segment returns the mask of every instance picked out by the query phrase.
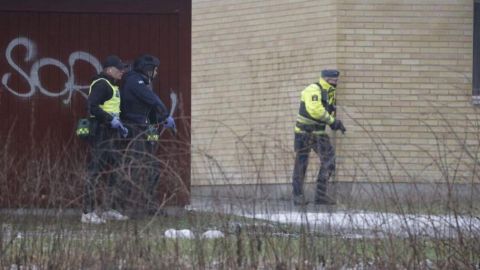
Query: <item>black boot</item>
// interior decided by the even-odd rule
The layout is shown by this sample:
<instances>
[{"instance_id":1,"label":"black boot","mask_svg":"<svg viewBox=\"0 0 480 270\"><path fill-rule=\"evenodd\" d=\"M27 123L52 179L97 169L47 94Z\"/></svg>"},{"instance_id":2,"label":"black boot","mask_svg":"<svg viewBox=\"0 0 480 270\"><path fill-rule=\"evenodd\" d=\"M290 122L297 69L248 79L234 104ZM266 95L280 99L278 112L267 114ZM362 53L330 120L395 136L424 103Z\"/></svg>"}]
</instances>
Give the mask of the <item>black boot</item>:
<instances>
[{"instance_id":1,"label":"black boot","mask_svg":"<svg viewBox=\"0 0 480 270\"><path fill-rule=\"evenodd\" d=\"M336 201L330 197L326 195L322 196L317 196L315 199L315 204L318 205L335 205L336 203Z\"/></svg>"},{"instance_id":2,"label":"black boot","mask_svg":"<svg viewBox=\"0 0 480 270\"><path fill-rule=\"evenodd\" d=\"M308 205L309 202L306 199L303 194L299 195L293 195L293 204L299 206L303 206Z\"/></svg>"},{"instance_id":3,"label":"black boot","mask_svg":"<svg viewBox=\"0 0 480 270\"><path fill-rule=\"evenodd\" d=\"M317 187L315 195L315 204L320 205L335 205L336 203L336 201L327 195L327 188L326 184L328 182L325 180L321 180L317 182Z\"/></svg>"}]
</instances>

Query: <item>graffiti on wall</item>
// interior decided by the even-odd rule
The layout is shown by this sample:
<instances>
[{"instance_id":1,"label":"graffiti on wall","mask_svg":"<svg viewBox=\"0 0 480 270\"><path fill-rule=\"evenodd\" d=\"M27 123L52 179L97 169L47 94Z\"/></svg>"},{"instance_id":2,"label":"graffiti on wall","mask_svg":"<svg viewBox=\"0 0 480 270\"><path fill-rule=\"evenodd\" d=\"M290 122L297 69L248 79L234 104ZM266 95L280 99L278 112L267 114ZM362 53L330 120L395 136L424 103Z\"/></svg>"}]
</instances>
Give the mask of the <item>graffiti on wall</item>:
<instances>
[{"instance_id":1,"label":"graffiti on wall","mask_svg":"<svg viewBox=\"0 0 480 270\"><path fill-rule=\"evenodd\" d=\"M42 94L49 97L60 97L67 96L62 99L63 104L70 104L72 95L75 91L79 92L82 96L87 97L87 92L90 85L77 85L75 78L74 66L77 61L83 61L93 66L97 73L101 71L101 65L97 58L88 52L80 51L73 52L69 55L68 62L68 66L56 59L47 57L45 58L37 59L37 45L31 40L24 37L19 37L12 40L7 46L5 54L8 64L14 70L27 82L29 89L15 89L9 86L9 83L12 73L5 73L1 78L1 83L4 88L15 96L26 98L33 96L38 91ZM65 83L64 88L59 91L54 91L43 86L39 73L42 68L48 66L55 66L65 74L67 79ZM26 50L26 54L23 60L25 62L33 62L29 72L21 68L14 60L12 55L13 49L18 46L23 46Z\"/></svg>"}]
</instances>

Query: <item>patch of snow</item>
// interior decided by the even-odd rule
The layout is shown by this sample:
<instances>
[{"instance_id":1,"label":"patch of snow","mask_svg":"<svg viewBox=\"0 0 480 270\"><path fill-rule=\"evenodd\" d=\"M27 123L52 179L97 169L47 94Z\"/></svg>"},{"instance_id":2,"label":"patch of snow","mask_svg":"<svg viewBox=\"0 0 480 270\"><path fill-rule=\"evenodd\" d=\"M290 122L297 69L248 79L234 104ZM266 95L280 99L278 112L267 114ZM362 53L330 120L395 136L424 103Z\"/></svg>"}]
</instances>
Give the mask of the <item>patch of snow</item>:
<instances>
[{"instance_id":1,"label":"patch of snow","mask_svg":"<svg viewBox=\"0 0 480 270\"><path fill-rule=\"evenodd\" d=\"M223 238L224 236L224 235L221 231L217 230L209 230L205 232L202 235L203 238L212 239L219 238Z\"/></svg>"},{"instance_id":2,"label":"patch of snow","mask_svg":"<svg viewBox=\"0 0 480 270\"><path fill-rule=\"evenodd\" d=\"M409 214L405 215L386 212L360 211L336 208L300 208L292 206L291 202L271 201L264 201L258 202L229 200L225 201L201 198L193 201L193 204L185 207L191 211L201 211L231 214L268 222L305 226L310 230L330 234L337 234L347 238L370 238L387 237L391 235L404 237L412 235L445 238L457 238L460 234L475 235L480 234L480 218L472 215L435 215Z\"/></svg>"},{"instance_id":3,"label":"patch of snow","mask_svg":"<svg viewBox=\"0 0 480 270\"><path fill-rule=\"evenodd\" d=\"M442 215L438 216L434 215L402 215L390 213L368 212L355 212L340 211L331 213L317 212L281 212L269 214L262 213L248 216L252 218L262 219L280 223L285 223L301 225L307 225L313 229L327 229L335 231L379 231L390 234L404 236L413 234L436 237L455 237L458 233L460 229L463 233L471 231L480 232L480 220L471 217L463 216Z\"/></svg>"},{"instance_id":4,"label":"patch of snow","mask_svg":"<svg viewBox=\"0 0 480 270\"><path fill-rule=\"evenodd\" d=\"M26 266L14 264L12 264L9 269L10 270L36 270L41 269L38 266L34 265L30 266Z\"/></svg>"},{"instance_id":5,"label":"patch of snow","mask_svg":"<svg viewBox=\"0 0 480 270\"><path fill-rule=\"evenodd\" d=\"M187 229L179 230L173 229L169 229L165 231L164 236L168 238L183 238L190 239L194 238L194 235L192 231Z\"/></svg>"}]
</instances>

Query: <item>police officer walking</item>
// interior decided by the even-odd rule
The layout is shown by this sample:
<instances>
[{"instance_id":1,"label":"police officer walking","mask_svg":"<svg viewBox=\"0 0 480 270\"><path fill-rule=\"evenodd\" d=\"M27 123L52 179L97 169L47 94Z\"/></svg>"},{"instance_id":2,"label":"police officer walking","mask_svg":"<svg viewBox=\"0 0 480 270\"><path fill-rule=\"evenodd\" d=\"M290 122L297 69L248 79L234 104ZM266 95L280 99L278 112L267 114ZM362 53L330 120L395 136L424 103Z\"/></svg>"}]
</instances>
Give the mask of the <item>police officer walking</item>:
<instances>
[{"instance_id":1,"label":"police officer walking","mask_svg":"<svg viewBox=\"0 0 480 270\"><path fill-rule=\"evenodd\" d=\"M146 54L135 59L133 66L133 70L124 74L123 85L120 91L122 96L121 105L121 119L131 131L129 145L127 150L134 166L132 173L132 180L136 182L131 184L139 185L142 197L145 199L146 206L148 210L155 210L155 194L160 174L159 169L160 165L160 161L155 155L158 136L157 124L163 124L164 128L175 129L175 121L169 114L168 110L164 104L152 89L152 81L157 76L158 68L160 61L154 56Z\"/></svg>"},{"instance_id":2,"label":"police officer walking","mask_svg":"<svg viewBox=\"0 0 480 270\"><path fill-rule=\"evenodd\" d=\"M91 158L88 165L88 176L85 184L83 213L81 219L81 223L87 223L98 224L105 223L107 219L120 220L125 220L129 218L114 208L119 208L120 201L122 197L121 190L118 186L118 172L116 172L120 155L119 138L128 134L128 130L124 127L119 118L120 108L120 96L118 84L122 77L125 67L121 60L118 56L112 55L107 57L103 63L103 70L95 77L90 86L87 104L92 123L91 128L92 136L89 141L91 148ZM100 214L95 211L96 199L96 187L98 180L104 174L108 174L108 189L106 193L107 210Z\"/></svg>"},{"instance_id":3,"label":"police officer walking","mask_svg":"<svg viewBox=\"0 0 480 270\"><path fill-rule=\"evenodd\" d=\"M293 189L293 203L296 205L306 205L308 202L305 197L303 188L305 176L308 164L309 154L312 148L319 157L321 162L321 166L317 178L317 185L315 195L315 204L335 204L336 202L327 195L327 183L330 177L335 171L335 150L328 136L325 131L326 126L329 125L333 131L340 130L343 134L346 130L341 120L335 119L336 103L335 94L338 78L340 73L336 70L329 69L321 71L321 77L317 83L311 84L304 89L301 93L301 100L300 107L295 127L295 136L294 147L296 154L295 162L292 181Z\"/></svg>"}]
</instances>

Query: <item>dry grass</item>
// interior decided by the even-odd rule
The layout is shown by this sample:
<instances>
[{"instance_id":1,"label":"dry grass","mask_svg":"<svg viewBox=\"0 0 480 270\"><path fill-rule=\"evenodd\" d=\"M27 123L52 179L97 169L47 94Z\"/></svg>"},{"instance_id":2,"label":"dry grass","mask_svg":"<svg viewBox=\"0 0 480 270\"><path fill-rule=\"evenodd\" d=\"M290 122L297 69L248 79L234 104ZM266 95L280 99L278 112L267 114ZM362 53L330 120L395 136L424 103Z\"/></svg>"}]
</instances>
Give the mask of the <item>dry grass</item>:
<instances>
[{"instance_id":1,"label":"dry grass","mask_svg":"<svg viewBox=\"0 0 480 270\"><path fill-rule=\"evenodd\" d=\"M53 211L39 211L25 215L6 213L0 215L2 230L0 241L0 268L10 269L14 265L28 269L480 269L480 232L474 227L465 229L458 224L452 224L452 229L456 231L455 237L448 238L419 236L413 232L403 236L389 234L378 237L366 237L350 238L340 233L332 234L326 231L312 230L308 223L297 226L291 226L228 215L185 211L181 216L147 216L126 222L113 222L99 226L86 226L79 223L79 210L70 215L66 213L68 208L77 209L81 204L86 161L81 146L73 144L69 149L53 150L57 148L53 145L29 151L29 156L18 156L9 143L9 137L5 135L2 139L2 154L0 158L0 185L1 203L6 208L23 207L33 209L57 209ZM344 206L350 209L365 209L399 213L407 219L410 213L437 213L478 218L479 209L473 198L460 200L450 193L432 206L421 198L411 201L403 199L396 190L379 188L371 191L378 194L375 204L361 205L355 202L345 202ZM160 157L165 179L174 187L170 194L188 191L176 170L178 164L171 163ZM193 239L166 239L163 232L168 228L191 229L197 236ZM372 137L377 143L377 147L383 158L386 178L392 154L381 140ZM226 237L214 240L200 237L201 233L209 229L218 229L225 233ZM129 175L133 164L123 163L117 170L125 175L125 181L136 183ZM476 159L478 153L467 146L465 156ZM472 175L477 176L477 160L472 161ZM447 184L454 188L455 181L448 172ZM219 162L210 162L213 169L223 171ZM441 169L448 170L440 160L431 160ZM257 176L261 177L262 164L256 164ZM202 153L210 161L216 160L207 153ZM171 198L163 196L162 206ZM443 149L439 138L438 148ZM249 154L252 149L243 149ZM255 162L253 158L247 162Z\"/></svg>"}]
</instances>

